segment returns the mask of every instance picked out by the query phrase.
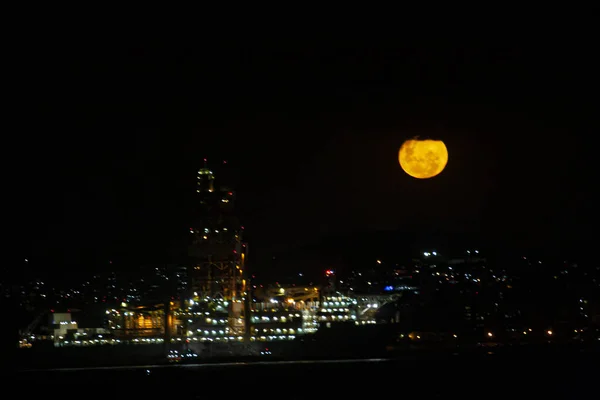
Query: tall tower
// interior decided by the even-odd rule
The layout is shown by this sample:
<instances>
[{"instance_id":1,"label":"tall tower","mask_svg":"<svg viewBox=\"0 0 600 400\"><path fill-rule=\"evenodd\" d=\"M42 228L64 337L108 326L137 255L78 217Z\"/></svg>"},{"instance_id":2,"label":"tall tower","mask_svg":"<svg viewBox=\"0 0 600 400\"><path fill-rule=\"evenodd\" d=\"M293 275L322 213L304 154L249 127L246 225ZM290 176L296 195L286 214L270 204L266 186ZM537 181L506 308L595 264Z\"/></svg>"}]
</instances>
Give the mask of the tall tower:
<instances>
[{"instance_id":1,"label":"tall tower","mask_svg":"<svg viewBox=\"0 0 600 400\"><path fill-rule=\"evenodd\" d=\"M197 172L197 203L194 220L190 226L190 243L188 247L188 254L191 261L189 274L192 293L196 293L197 299L221 299L228 302L230 309L230 315L231 325L236 325L238 320L240 330L242 325L240 316L243 310L243 305L242 301L244 290L243 272L247 246L242 240L243 229L235 213L235 192L231 189L221 185L216 185L214 174L208 167L205 159L204 166Z\"/></svg>"},{"instance_id":2,"label":"tall tower","mask_svg":"<svg viewBox=\"0 0 600 400\"><path fill-rule=\"evenodd\" d=\"M197 193L210 193L214 192L214 182L215 178L213 173L208 167L207 163L207 159L204 159L204 166L198 171L197 182Z\"/></svg>"}]
</instances>

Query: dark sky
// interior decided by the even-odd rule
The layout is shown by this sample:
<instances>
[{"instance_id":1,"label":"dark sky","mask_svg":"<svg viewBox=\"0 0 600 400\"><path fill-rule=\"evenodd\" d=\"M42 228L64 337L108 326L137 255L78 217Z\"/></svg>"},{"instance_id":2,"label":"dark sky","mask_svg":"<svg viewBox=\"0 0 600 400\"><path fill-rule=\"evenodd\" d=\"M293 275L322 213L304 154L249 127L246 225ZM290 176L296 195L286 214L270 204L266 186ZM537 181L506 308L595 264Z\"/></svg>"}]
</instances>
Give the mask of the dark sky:
<instances>
[{"instance_id":1,"label":"dark sky","mask_svg":"<svg viewBox=\"0 0 600 400\"><path fill-rule=\"evenodd\" d=\"M61 267L102 264L111 259L126 263L164 259L172 242L188 227L188 211L193 199L195 173L205 156L215 165L225 158L238 185L240 211L257 265L276 253L318 241L326 236L387 230L428 233L469 234L520 246L575 246L591 240L594 231L596 175L594 144L598 133L597 64L585 43L458 46L397 45L384 41L335 43L198 43L190 47L73 40L57 44L48 40L25 50L16 63L22 77L22 90L16 100L23 123L16 128L10 157L16 191L14 216L18 242L13 253L49 265ZM450 156L446 170L434 179L422 181L408 177L398 166L397 151L404 140L417 135L445 140Z\"/></svg>"}]
</instances>

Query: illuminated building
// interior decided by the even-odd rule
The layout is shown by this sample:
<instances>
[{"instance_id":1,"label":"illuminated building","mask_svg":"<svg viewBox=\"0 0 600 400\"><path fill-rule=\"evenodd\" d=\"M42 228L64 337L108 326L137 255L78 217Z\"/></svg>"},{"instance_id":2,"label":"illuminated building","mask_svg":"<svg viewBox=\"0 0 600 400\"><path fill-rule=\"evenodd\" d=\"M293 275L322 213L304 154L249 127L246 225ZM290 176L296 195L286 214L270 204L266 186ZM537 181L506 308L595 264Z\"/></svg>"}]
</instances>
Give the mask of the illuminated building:
<instances>
[{"instance_id":1,"label":"illuminated building","mask_svg":"<svg viewBox=\"0 0 600 400\"><path fill-rule=\"evenodd\" d=\"M117 337L123 339L129 339L145 337L157 337L164 336L165 330L165 312L164 305L160 304L148 306L129 306L125 303L122 303L120 308L116 309L111 309L106 311L108 328L111 333ZM176 332L176 322L171 316L168 324L172 334Z\"/></svg>"},{"instance_id":2,"label":"illuminated building","mask_svg":"<svg viewBox=\"0 0 600 400\"><path fill-rule=\"evenodd\" d=\"M188 254L192 261L192 268L189 275L191 280L191 292L197 292L199 297L222 298L226 300L235 300L241 298L242 268L247 246L242 241L243 228L235 214L235 194L230 188L224 187L217 188L215 184L215 177L213 173L207 166L205 160L205 166L198 171L197 188L198 205L196 209L195 221L190 226L190 244L188 248Z\"/></svg>"},{"instance_id":3,"label":"illuminated building","mask_svg":"<svg viewBox=\"0 0 600 400\"><path fill-rule=\"evenodd\" d=\"M361 314L357 306L358 301L354 298L344 296L340 294L330 296L323 296L317 316L318 322L328 324L329 327L332 323L354 321L358 324L362 322L364 325L368 321L358 321ZM369 320L368 323L375 323L373 322Z\"/></svg>"},{"instance_id":4,"label":"illuminated building","mask_svg":"<svg viewBox=\"0 0 600 400\"><path fill-rule=\"evenodd\" d=\"M281 335L290 335L314 333L317 327L316 314L319 304L320 289L314 286L275 285L257 292L256 295L263 297L261 302L254 302L251 306L252 334L261 340L270 340L284 337Z\"/></svg>"},{"instance_id":5,"label":"illuminated building","mask_svg":"<svg viewBox=\"0 0 600 400\"><path fill-rule=\"evenodd\" d=\"M243 303L245 290L244 269L245 259L247 252L247 244L242 241L243 228L235 214L235 194L232 189L223 185L217 185L213 171L209 169L205 158L203 167L198 171L196 192L197 196L197 204L194 220L190 226L190 243L188 247L188 254L191 260L190 271L188 275L190 286L190 298L196 302L218 300L227 302L228 312L228 326L237 333L243 332Z\"/></svg>"},{"instance_id":6,"label":"illuminated building","mask_svg":"<svg viewBox=\"0 0 600 400\"><path fill-rule=\"evenodd\" d=\"M119 342L112 336L110 332L103 328L80 328L70 312L64 313L57 313L51 312L49 316L49 323L51 335L48 338L53 340L54 346L58 347L65 346L88 346L102 344L115 344Z\"/></svg>"}]
</instances>

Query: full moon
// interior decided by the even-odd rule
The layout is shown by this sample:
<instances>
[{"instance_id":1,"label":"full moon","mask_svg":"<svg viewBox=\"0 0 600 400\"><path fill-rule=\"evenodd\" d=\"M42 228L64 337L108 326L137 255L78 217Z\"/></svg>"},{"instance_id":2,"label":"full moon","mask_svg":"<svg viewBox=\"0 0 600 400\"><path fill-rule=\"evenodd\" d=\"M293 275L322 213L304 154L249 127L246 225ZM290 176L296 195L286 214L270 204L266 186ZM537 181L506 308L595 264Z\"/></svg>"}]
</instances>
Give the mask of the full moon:
<instances>
[{"instance_id":1,"label":"full moon","mask_svg":"<svg viewBox=\"0 0 600 400\"><path fill-rule=\"evenodd\" d=\"M404 142L399 150L399 162L402 169L409 175L418 179L425 179L435 177L443 171L448 161L448 151L443 141L439 140L425 140L411 139Z\"/></svg>"}]
</instances>

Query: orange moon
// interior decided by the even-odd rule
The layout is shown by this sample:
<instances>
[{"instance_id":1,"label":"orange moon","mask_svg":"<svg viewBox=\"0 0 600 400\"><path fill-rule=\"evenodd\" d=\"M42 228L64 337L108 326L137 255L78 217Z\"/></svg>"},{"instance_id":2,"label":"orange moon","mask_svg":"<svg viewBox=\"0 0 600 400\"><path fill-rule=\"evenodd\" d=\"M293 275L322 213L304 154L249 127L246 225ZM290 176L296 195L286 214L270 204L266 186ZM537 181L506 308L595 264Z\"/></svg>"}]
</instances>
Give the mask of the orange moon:
<instances>
[{"instance_id":1,"label":"orange moon","mask_svg":"<svg viewBox=\"0 0 600 400\"><path fill-rule=\"evenodd\" d=\"M418 179L426 179L434 177L440 174L446 167L448 160L448 151L443 141L439 140L428 140L411 139L405 141L400 148L398 157L401 168L409 175Z\"/></svg>"}]
</instances>

